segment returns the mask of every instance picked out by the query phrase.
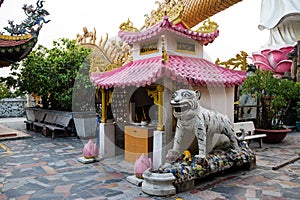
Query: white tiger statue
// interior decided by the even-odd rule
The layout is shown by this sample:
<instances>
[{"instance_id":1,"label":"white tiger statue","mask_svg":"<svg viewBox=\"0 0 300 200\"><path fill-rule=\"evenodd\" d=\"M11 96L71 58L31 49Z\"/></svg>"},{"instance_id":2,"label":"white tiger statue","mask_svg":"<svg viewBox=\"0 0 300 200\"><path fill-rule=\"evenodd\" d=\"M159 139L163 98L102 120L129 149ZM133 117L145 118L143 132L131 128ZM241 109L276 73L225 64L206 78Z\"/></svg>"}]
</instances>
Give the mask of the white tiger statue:
<instances>
[{"instance_id":1,"label":"white tiger statue","mask_svg":"<svg viewBox=\"0 0 300 200\"><path fill-rule=\"evenodd\" d=\"M195 134L198 144L199 152L196 156L204 160L208 152L206 147L207 143L207 137L213 137L213 134L218 133L224 134L228 137L229 141L235 152L242 152L238 144L238 139L234 131L232 123L228 116L222 114L211 110L206 109L200 106L199 100L201 96L199 91L194 91L185 89L181 89L174 92L170 103L174 109L173 114L177 121L175 134L173 148L168 151L166 158L167 162L171 162L176 160L180 155L180 146L185 133L191 132L191 133Z\"/></svg>"}]
</instances>

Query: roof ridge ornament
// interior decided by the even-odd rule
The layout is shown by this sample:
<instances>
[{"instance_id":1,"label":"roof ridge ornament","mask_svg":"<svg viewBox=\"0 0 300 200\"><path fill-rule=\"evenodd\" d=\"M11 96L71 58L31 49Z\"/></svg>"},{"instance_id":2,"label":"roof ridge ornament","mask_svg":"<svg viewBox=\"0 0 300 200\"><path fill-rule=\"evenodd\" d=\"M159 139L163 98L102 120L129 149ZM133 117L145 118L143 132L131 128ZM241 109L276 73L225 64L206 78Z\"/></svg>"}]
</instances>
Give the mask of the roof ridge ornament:
<instances>
[{"instance_id":1,"label":"roof ridge ornament","mask_svg":"<svg viewBox=\"0 0 300 200\"><path fill-rule=\"evenodd\" d=\"M96 45L96 31L95 27L93 32L89 32L87 28L84 26L82 35L78 33L76 40L77 44L85 46L85 47L93 49L93 51L90 55L90 72L102 72L109 71L113 69L118 68L123 65L133 60L132 54L132 50L130 46L122 41L117 41L117 39L113 39L109 40L107 32L104 38L101 36L99 41ZM88 37L91 40L87 40Z\"/></svg>"},{"instance_id":2,"label":"roof ridge ornament","mask_svg":"<svg viewBox=\"0 0 300 200\"><path fill-rule=\"evenodd\" d=\"M164 63L168 62L169 58L168 54L167 53L165 45L166 47L165 36L166 35L162 35L161 38L162 52L162 63Z\"/></svg>"},{"instance_id":3,"label":"roof ridge ornament","mask_svg":"<svg viewBox=\"0 0 300 200\"><path fill-rule=\"evenodd\" d=\"M158 23L162 21L164 16L167 15L171 22L172 21L180 19L182 13L184 9L184 0L177 0L177 2L174 0L165 0L162 3L158 1L155 2L158 6L157 10L152 10L150 16L147 14L143 15L145 16L145 23L143 27L141 28L148 28L153 26ZM178 20L181 21L183 20Z\"/></svg>"},{"instance_id":4,"label":"roof ridge ornament","mask_svg":"<svg viewBox=\"0 0 300 200\"><path fill-rule=\"evenodd\" d=\"M210 20L210 18L209 18L203 22L202 26L199 27L196 31L196 32L203 33L210 33L214 32L218 29L219 25L215 22Z\"/></svg>"},{"instance_id":5,"label":"roof ridge ornament","mask_svg":"<svg viewBox=\"0 0 300 200\"><path fill-rule=\"evenodd\" d=\"M246 70L247 68L247 60L248 54L244 51L240 51L240 54L236 54L236 57L234 58L230 58L229 60L221 62L219 58L217 58L216 62L215 60L215 64L220 66L223 65L223 67L228 68L226 69L239 70Z\"/></svg>"},{"instance_id":6,"label":"roof ridge ornament","mask_svg":"<svg viewBox=\"0 0 300 200\"><path fill-rule=\"evenodd\" d=\"M43 23L47 23L51 21L47 19L46 21L45 16L49 15L49 12L44 9L43 8L43 3L46 1L42 0L38 0L36 3L36 8L32 5L30 5L24 4L22 8L27 18L24 20L19 24L14 24L14 21L10 20L8 20L8 22L9 26L4 27L5 30L13 36L16 36L25 35L29 33L33 36L38 36L39 32L43 25ZM0 34L3 35L3 34L4 33Z\"/></svg>"},{"instance_id":7,"label":"roof ridge ornament","mask_svg":"<svg viewBox=\"0 0 300 200\"><path fill-rule=\"evenodd\" d=\"M139 30L132 25L134 24L130 21L129 17L127 21L120 24L119 29L123 31L130 32L139 32Z\"/></svg>"}]
</instances>

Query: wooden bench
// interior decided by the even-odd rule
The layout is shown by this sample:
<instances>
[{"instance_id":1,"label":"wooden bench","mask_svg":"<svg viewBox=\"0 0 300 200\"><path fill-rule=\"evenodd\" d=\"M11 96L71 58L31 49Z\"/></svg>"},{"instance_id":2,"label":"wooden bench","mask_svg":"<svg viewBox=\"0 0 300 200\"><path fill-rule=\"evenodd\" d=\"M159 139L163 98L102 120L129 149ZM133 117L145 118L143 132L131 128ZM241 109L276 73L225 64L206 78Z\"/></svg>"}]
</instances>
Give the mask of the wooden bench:
<instances>
[{"instance_id":1,"label":"wooden bench","mask_svg":"<svg viewBox=\"0 0 300 200\"><path fill-rule=\"evenodd\" d=\"M46 137L50 132L53 139L54 138L56 133L58 132L62 132L66 137L68 133L68 128L70 123L72 119L72 117L70 116L64 116L58 115L56 118L55 122L51 124L46 124L44 127L43 133Z\"/></svg>"},{"instance_id":2,"label":"wooden bench","mask_svg":"<svg viewBox=\"0 0 300 200\"><path fill-rule=\"evenodd\" d=\"M50 125L55 123L57 116L57 114L53 113L49 112L51 113L46 113L45 119L43 121L35 122L33 124L33 130L36 131L42 130L43 132L43 127L44 129L45 125Z\"/></svg>"},{"instance_id":3,"label":"wooden bench","mask_svg":"<svg viewBox=\"0 0 300 200\"><path fill-rule=\"evenodd\" d=\"M262 145L262 138L266 137L266 134L255 134L255 127L253 122L251 121L247 121L245 122L240 122L234 123L234 127L235 133L241 133L241 129L245 131L246 135L244 139L246 141L249 143L253 140L257 141L259 142L259 146L261 149Z\"/></svg>"}]
</instances>

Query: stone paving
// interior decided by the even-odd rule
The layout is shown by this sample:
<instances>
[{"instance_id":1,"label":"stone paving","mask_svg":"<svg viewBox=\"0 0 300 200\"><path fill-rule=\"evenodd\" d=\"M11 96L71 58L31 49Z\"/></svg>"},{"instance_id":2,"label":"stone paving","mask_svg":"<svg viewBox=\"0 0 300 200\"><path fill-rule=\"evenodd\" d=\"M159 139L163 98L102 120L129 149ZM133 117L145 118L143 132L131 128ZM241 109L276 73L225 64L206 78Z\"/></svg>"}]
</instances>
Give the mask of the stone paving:
<instances>
[{"instance_id":1,"label":"stone paving","mask_svg":"<svg viewBox=\"0 0 300 200\"><path fill-rule=\"evenodd\" d=\"M257 155L257 168L253 170L249 171L242 170L223 174L218 177L210 178L197 182L195 189L169 197L156 197L150 196L142 192L141 188L133 185L126 181L126 177L133 174L133 164L124 161L122 155L113 158L105 159L99 162L90 164L81 164L77 159L82 156L83 141L75 137L61 138L55 138L45 137L40 133L36 133L25 130L25 125L22 118L9 121L0 121L1 125L28 133L33 137L24 139L0 141L0 200L9 199L23 200L32 199L75 199L79 200L84 199L92 200L111 199L134 199L138 200L163 199L178 199L191 200L202 199L207 200L238 199L248 199L252 200L259 199L267 200L272 199L300 199L300 160L296 161L277 170L271 168L296 156L300 153L300 133L296 132L290 133L281 144L263 144L263 148L258 148L258 143L253 143L250 145Z\"/></svg>"}]
</instances>

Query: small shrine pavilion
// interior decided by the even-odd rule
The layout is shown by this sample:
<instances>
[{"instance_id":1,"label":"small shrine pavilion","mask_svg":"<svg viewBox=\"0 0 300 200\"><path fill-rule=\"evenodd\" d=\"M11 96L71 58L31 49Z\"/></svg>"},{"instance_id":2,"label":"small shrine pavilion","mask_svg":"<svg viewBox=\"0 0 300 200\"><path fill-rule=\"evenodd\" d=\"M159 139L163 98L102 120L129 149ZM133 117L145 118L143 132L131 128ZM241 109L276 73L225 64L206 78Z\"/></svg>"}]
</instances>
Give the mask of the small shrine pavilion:
<instances>
[{"instance_id":1,"label":"small shrine pavilion","mask_svg":"<svg viewBox=\"0 0 300 200\"><path fill-rule=\"evenodd\" d=\"M228 115L233 121L234 109L234 94L235 86L241 85L246 78L246 73L242 71L237 71L221 67L203 58L204 47L215 40L219 35L218 25L208 17L240 1L239 0L225 1L166 1L160 4L158 10L152 12L151 16L146 15L145 24L142 29L135 28L129 19L120 25L119 38L131 47L131 60L112 70L105 72L95 71L91 73L90 80L102 91L102 116L100 128L100 157L114 156L115 151L111 148L122 135L117 132L123 132L124 156L126 161L133 162L143 153L147 154L153 159L154 169L163 163L166 152L171 146L174 135L174 119L172 115L172 109L169 103L172 94L176 89L187 88L201 91L201 102L203 106ZM196 30L192 30L193 27L204 20L203 25ZM188 148L193 138L186 138ZM111 123L112 118L117 123Z\"/></svg>"}]
</instances>

